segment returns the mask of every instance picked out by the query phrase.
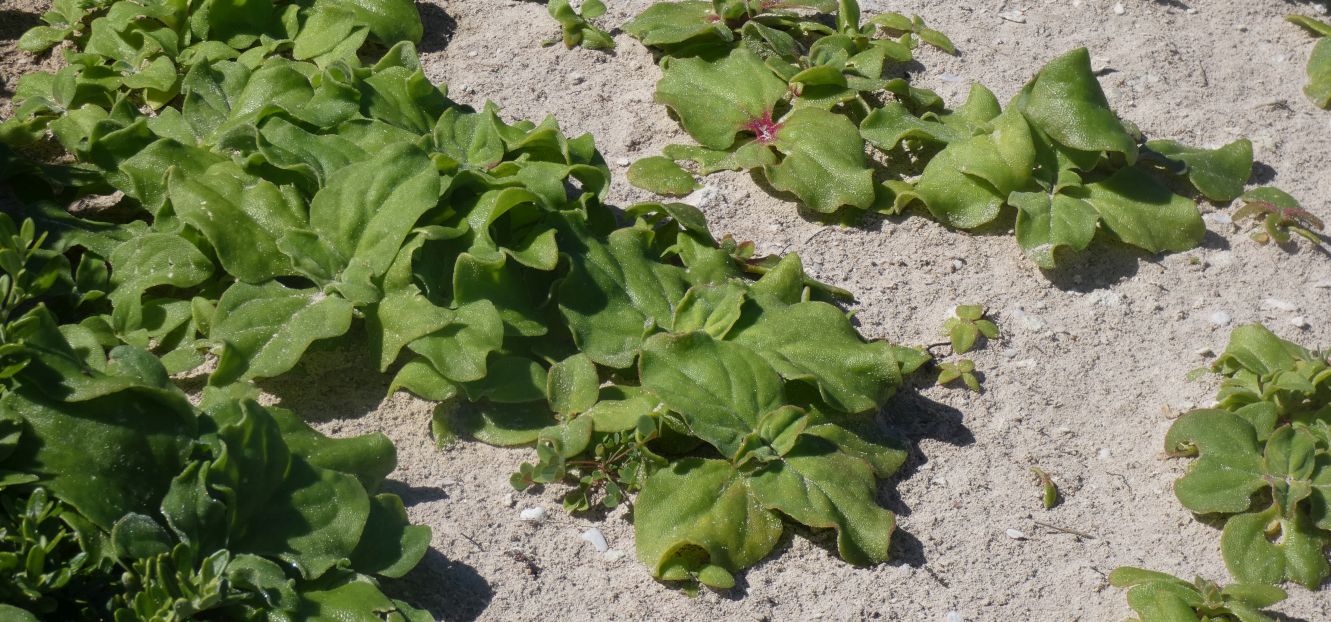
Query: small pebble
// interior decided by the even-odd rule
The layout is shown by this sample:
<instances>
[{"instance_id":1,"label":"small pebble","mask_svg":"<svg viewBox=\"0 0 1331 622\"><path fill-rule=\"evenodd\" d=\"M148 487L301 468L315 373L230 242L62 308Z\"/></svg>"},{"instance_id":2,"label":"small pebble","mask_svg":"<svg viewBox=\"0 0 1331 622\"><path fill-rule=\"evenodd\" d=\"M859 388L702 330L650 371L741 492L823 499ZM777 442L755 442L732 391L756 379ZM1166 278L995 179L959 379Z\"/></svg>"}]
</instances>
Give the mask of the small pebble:
<instances>
[{"instance_id":1,"label":"small pebble","mask_svg":"<svg viewBox=\"0 0 1331 622\"><path fill-rule=\"evenodd\" d=\"M1220 326L1228 325L1231 321L1231 316L1227 313L1223 311L1217 311L1210 314L1208 318L1211 323Z\"/></svg>"},{"instance_id":2,"label":"small pebble","mask_svg":"<svg viewBox=\"0 0 1331 622\"><path fill-rule=\"evenodd\" d=\"M1214 355L1214 350L1209 347L1202 347L1195 351L1196 355L1200 357L1210 357Z\"/></svg>"},{"instance_id":3,"label":"small pebble","mask_svg":"<svg viewBox=\"0 0 1331 622\"><path fill-rule=\"evenodd\" d=\"M1185 412L1193 410L1196 406L1194 402L1188 401L1184 401L1177 404L1177 410Z\"/></svg>"},{"instance_id":4,"label":"small pebble","mask_svg":"<svg viewBox=\"0 0 1331 622\"><path fill-rule=\"evenodd\" d=\"M524 509L520 513L520 520L527 522L542 522L546 517L546 511L543 507L537 506Z\"/></svg>"},{"instance_id":5,"label":"small pebble","mask_svg":"<svg viewBox=\"0 0 1331 622\"><path fill-rule=\"evenodd\" d=\"M603 557L604 560L611 563L616 562L623 558L625 555L624 551L616 549L610 549L604 552Z\"/></svg>"},{"instance_id":6,"label":"small pebble","mask_svg":"<svg viewBox=\"0 0 1331 622\"><path fill-rule=\"evenodd\" d=\"M1120 1L1113 6L1112 10L1114 14L1119 15L1124 15L1126 11L1124 6Z\"/></svg>"},{"instance_id":7,"label":"small pebble","mask_svg":"<svg viewBox=\"0 0 1331 622\"><path fill-rule=\"evenodd\" d=\"M608 552L608 546L604 537L598 529L593 527L584 532L581 536L582 539L592 544L598 552L603 553Z\"/></svg>"},{"instance_id":8,"label":"small pebble","mask_svg":"<svg viewBox=\"0 0 1331 622\"><path fill-rule=\"evenodd\" d=\"M1026 19L1021 11L1017 10L1012 10L998 13L998 16L1002 19L1010 22L1019 23L1025 23Z\"/></svg>"},{"instance_id":9,"label":"small pebble","mask_svg":"<svg viewBox=\"0 0 1331 622\"><path fill-rule=\"evenodd\" d=\"M1261 308L1284 311L1293 311L1297 309L1297 306L1292 303L1280 299L1272 298L1266 298L1261 301Z\"/></svg>"},{"instance_id":10,"label":"small pebble","mask_svg":"<svg viewBox=\"0 0 1331 622\"><path fill-rule=\"evenodd\" d=\"M1014 540L1026 540L1027 536L1021 531L1016 529L1008 528L1005 533L1008 537Z\"/></svg>"},{"instance_id":11,"label":"small pebble","mask_svg":"<svg viewBox=\"0 0 1331 622\"><path fill-rule=\"evenodd\" d=\"M955 272L961 270L964 266L964 262L958 259L954 259L951 263L952 271Z\"/></svg>"},{"instance_id":12,"label":"small pebble","mask_svg":"<svg viewBox=\"0 0 1331 622\"><path fill-rule=\"evenodd\" d=\"M515 506L516 501L513 493L507 493L504 498L503 501L506 506L511 508Z\"/></svg>"},{"instance_id":13,"label":"small pebble","mask_svg":"<svg viewBox=\"0 0 1331 622\"><path fill-rule=\"evenodd\" d=\"M626 167L630 165L631 161L627 158L620 158L616 160L616 165L622 167Z\"/></svg>"},{"instance_id":14,"label":"small pebble","mask_svg":"<svg viewBox=\"0 0 1331 622\"><path fill-rule=\"evenodd\" d=\"M945 622L964 622L964 618L959 612L955 611L949 611L945 617Z\"/></svg>"},{"instance_id":15,"label":"small pebble","mask_svg":"<svg viewBox=\"0 0 1331 622\"><path fill-rule=\"evenodd\" d=\"M1019 353L1015 348L1008 348L1003 351L1003 355L1008 359L1013 359L1017 357Z\"/></svg>"},{"instance_id":16,"label":"small pebble","mask_svg":"<svg viewBox=\"0 0 1331 622\"><path fill-rule=\"evenodd\" d=\"M571 83L576 85L582 83L585 79L583 75L579 73L575 72L569 75L569 79Z\"/></svg>"},{"instance_id":17,"label":"small pebble","mask_svg":"<svg viewBox=\"0 0 1331 622\"><path fill-rule=\"evenodd\" d=\"M1290 323L1297 328L1302 329L1306 329L1310 327L1310 325L1307 321L1305 317L1301 316L1297 316L1290 319Z\"/></svg>"},{"instance_id":18,"label":"small pebble","mask_svg":"<svg viewBox=\"0 0 1331 622\"><path fill-rule=\"evenodd\" d=\"M1109 448L1100 448L1098 452L1098 457L1101 459L1107 459L1111 457L1112 453Z\"/></svg>"},{"instance_id":19,"label":"small pebble","mask_svg":"<svg viewBox=\"0 0 1331 622\"><path fill-rule=\"evenodd\" d=\"M476 51L471 51L469 52L468 52L467 56L473 58L478 56L478 52Z\"/></svg>"}]
</instances>

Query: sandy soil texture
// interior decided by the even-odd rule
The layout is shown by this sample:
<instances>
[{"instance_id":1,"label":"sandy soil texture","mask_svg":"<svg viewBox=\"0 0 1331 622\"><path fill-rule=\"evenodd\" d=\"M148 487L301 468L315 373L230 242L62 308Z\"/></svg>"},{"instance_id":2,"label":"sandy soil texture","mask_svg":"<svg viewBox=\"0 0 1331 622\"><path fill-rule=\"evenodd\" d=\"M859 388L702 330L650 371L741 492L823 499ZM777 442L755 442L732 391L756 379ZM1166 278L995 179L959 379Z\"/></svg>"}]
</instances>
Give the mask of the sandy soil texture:
<instances>
[{"instance_id":1,"label":"sandy soil texture","mask_svg":"<svg viewBox=\"0 0 1331 622\"><path fill-rule=\"evenodd\" d=\"M911 344L939 341L938 330L953 304L988 305L1007 335L972 356L984 374L985 394L934 387L921 377L879 413L882 426L914 442L907 468L881 486L881 502L900 516L893 563L858 569L838 560L829 534L792 529L774 556L741 576L737 589L690 598L658 582L634 559L631 518L623 508L606 516L572 517L560 510L556 488L537 494L512 493L507 477L530 453L462 442L437 450L427 430L432 405L400 395L383 400L387 385L357 353L325 352L305 365L304 375L266 385L272 396L337 435L383 430L397 443L401 463L389 487L404 498L413 519L434 527L434 549L417 571L392 587L447 620L996 620L1121 620L1129 615L1121 590L1108 586L1107 573L1123 563L1222 580L1217 529L1197 521L1173 498L1172 483L1185 466L1162 456L1162 436L1177 412L1210 403L1216 384L1185 381L1187 371L1208 363L1236 324L1262 320L1279 334L1308 346L1331 346L1331 257L1302 243L1293 251L1258 245L1228 223L1234 207L1203 205L1209 232L1201 249L1161 257L1104 246L1054 272L1041 272L1025 259L1010 234L974 235L951 231L923 217L865 218L853 228L831 227L803 218L793 203L765 192L746 175L721 173L694 197L718 233L755 241L760 253L798 252L813 275L856 294L859 326L867 336ZM1112 105L1149 135L1212 147L1248 136L1259 160L1255 182L1278 184L1324 218L1331 216L1331 112L1314 109L1301 92L1311 39L1283 19L1285 13L1326 11L1318 5L1278 0L1122 0L1085 0L863 1L865 11L917 12L958 43L958 58L922 48L909 74L956 104L973 81L983 82L1005 101L1046 61L1075 46L1089 47ZM618 175L612 196L617 205L651 198L622 179L628 162L689 139L651 98L659 73L646 49L617 30L612 54L539 45L558 34L542 3L507 0L430 0L421 4L427 35L421 47L429 78L449 83L452 98L475 105L492 98L510 119L555 115L569 133L591 132ZM6 81L34 64L12 53L11 35L43 1L18 0L0 9L0 71ZM1291 598L1277 608L1294 620L1331 620L1331 592L1290 587ZM1031 465L1050 471L1066 498L1054 511L1042 510ZM611 0L603 25L619 25L649 5L648 0ZM613 550L601 555L580 535L594 526ZM518 513L536 505L549 511L544 523L523 522Z\"/></svg>"}]
</instances>

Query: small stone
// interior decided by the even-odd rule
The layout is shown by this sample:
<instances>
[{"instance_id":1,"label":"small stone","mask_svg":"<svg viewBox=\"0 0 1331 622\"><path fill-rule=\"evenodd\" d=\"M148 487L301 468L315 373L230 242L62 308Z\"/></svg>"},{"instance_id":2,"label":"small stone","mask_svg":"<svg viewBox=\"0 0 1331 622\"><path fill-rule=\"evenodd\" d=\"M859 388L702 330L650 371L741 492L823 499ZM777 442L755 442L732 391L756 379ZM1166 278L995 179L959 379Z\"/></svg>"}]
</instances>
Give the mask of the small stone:
<instances>
[{"instance_id":1,"label":"small stone","mask_svg":"<svg viewBox=\"0 0 1331 622\"><path fill-rule=\"evenodd\" d=\"M1302 329L1308 329L1310 325L1304 316L1297 316L1290 319L1290 323L1297 328Z\"/></svg>"},{"instance_id":2,"label":"small stone","mask_svg":"<svg viewBox=\"0 0 1331 622\"><path fill-rule=\"evenodd\" d=\"M474 58L478 56L478 52L476 51L471 51L466 55L469 57Z\"/></svg>"},{"instance_id":3,"label":"small stone","mask_svg":"<svg viewBox=\"0 0 1331 622\"><path fill-rule=\"evenodd\" d=\"M1101 459L1107 459L1111 457L1112 453L1109 448L1100 448L1097 455Z\"/></svg>"},{"instance_id":4,"label":"small stone","mask_svg":"<svg viewBox=\"0 0 1331 622\"><path fill-rule=\"evenodd\" d=\"M1208 316L1208 320L1213 324L1217 326L1223 326L1228 325L1231 321L1231 317L1227 312L1221 311L1217 311L1212 313Z\"/></svg>"},{"instance_id":5,"label":"small stone","mask_svg":"<svg viewBox=\"0 0 1331 622\"><path fill-rule=\"evenodd\" d=\"M1187 412L1195 409L1195 403L1190 401L1184 401L1177 403L1177 410L1184 412Z\"/></svg>"},{"instance_id":6,"label":"small stone","mask_svg":"<svg viewBox=\"0 0 1331 622\"><path fill-rule=\"evenodd\" d=\"M538 523L544 521L547 515L546 511L543 507L537 506L524 509L520 513L520 519L525 522L529 522Z\"/></svg>"},{"instance_id":7,"label":"small stone","mask_svg":"<svg viewBox=\"0 0 1331 622\"><path fill-rule=\"evenodd\" d=\"M622 167L626 167L630 165L631 161L627 158L620 158L616 160L616 165Z\"/></svg>"},{"instance_id":8,"label":"small stone","mask_svg":"<svg viewBox=\"0 0 1331 622\"><path fill-rule=\"evenodd\" d=\"M1026 21L1022 11L1016 10L1007 11L998 13L999 17L1004 20L1015 23L1025 23Z\"/></svg>"},{"instance_id":9,"label":"small stone","mask_svg":"<svg viewBox=\"0 0 1331 622\"><path fill-rule=\"evenodd\" d=\"M1118 2L1113 6L1112 10L1114 14L1119 15L1124 15L1126 12L1125 8L1122 2Z\"/></svg>"},{"instance_id":10,"label":"small stone","mask_svg":"<svg viewBox=\"0 0 1331 622\"><path fill-rule=\"evenodd\" d=\"M515 506L516 500L514 494L510 492L505 495L503 501L506 506L511 508Z\"/></svg>"},{"instance_id":11,"label":"small stone","mask_svg":"<svg viewBox=\"0 0 1331 622\"><path fill-rule=\"evenodd\" d=\"M1195 354L1200 357L1210 357L1214 355L1214 350L1209 347L1203 347L1196 350Z\"/></svg>"},{"instance_id":12,"label":"small stone","mask_svg":"<svg viewBox=\"0 0 1331 622\"><path fill-rule=\"evenodd\" d=\"M1313 288L1326 289L1331 289L1331 280L1324 280L1313 284Z\"/></svg>"},{"instance_id":13,"label":"small stone","mask_svg":"<svg viewBox=\"0 0 1331 622\"><path fill-rule=\"evenodd\" d=\"M1003 355L1008 359L1014 359L1018 356L1019 352L1014 348L1008 348L1003 351Z\"/></svg>"},{"instance_id":14,"label":"small stone","mask_svg":"<svg viewBox=\"0 0 1331 622\"><path fill-rule=\"evenodd\" d=\"M949 611L945 617L945 622L965 622L963 615L956 611Z\"/></svg>"},{"instance_id":15,"label":"small stone","mask_svg":"<svg viewBox=\"0 0 1331 622\"><path fill-rule=\"evenodd\" d=\"M1068 435L1072 434L1072 430L1067 427L1061 427L1057 429L1058 434Z\"/></svg>"},{"instance_id":16,"label":"small stone","mask_svg":"<svg viewBox=\"0 0 1331 622\"><path fill-rule=\"evenodd\" d=\"M573 73L569 74L569 79L571 83L576 85L582 83L585 79L583 75L574 71Z\"/></svg>"},{"instance_id":17,"label":"small stone","mask_svg":"<svg viewBox=\"0 0 1331 622\"><path fill-rule=\"evenodd\" d=\"M1026 540L1027 536L1021 531L1016 529L1008 528L1005 532L1008 537L1014 540Z\"/></svg>"},{"instance_id":18,"label":"small stone","mask_svg":"<svg viewBox=\"0 0 1331 622\"><path fill-rule=\"evenodd\" d=\"M1298 307L1292 303L1279 299L1267 297L1261 301L1261 307L1264 309L1284 311L1295 311Z\"/></svg>"},{"instance_id":19,"label":"small stone","mask_svg":"<svg viewBox=\"0 0 1331 622\"><path fill-rule=\"evenodd\" d=\"M964 262L958 259L954 259L951 263L951 271L954 272L961 270L964 266Z\"/></svg>"},{"instance_id":20,"label":"small stone","mask_svg":"<svg viewBox=\"0 0 1331 622\"><path fill-rule=\"evenodd\" d=\"M1203 218L1207 221L1218 224L1232 224L1232 218L1229 214L1218 212L1213 212L1205 215Z\"/></svg>"},{"instance_id":21,"label":"small stone","mask_svg":"<svg viewBox=\"0 0 1331 622\"><path fill-rule=\"evenodd\" d=\"M603 535L598 529L593 527L584 532L581 536L582 539L592 544L598 552L603 553L608 552L608 546Z\"/></svg>"},{"instance_id":22,"label":"small stone","mask_svg":"<svg viewBox=\"0 0 1331 622\"><path fill-rule=\"evenodd\" d=\"M602 557L607 562L613 563L618 561L625 556L625 552L617 549L609 549L603 553Z\"/></svg>"}]
</instances>

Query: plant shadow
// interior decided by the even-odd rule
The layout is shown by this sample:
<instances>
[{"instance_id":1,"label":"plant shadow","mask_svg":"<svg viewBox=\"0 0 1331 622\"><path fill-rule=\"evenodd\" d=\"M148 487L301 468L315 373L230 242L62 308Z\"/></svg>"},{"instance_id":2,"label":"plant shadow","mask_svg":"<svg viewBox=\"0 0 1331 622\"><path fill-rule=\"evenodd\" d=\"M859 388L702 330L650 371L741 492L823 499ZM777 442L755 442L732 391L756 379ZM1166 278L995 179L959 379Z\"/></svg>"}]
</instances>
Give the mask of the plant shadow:
<instances>
[{"instance_id":1,"label":"plant shadow","mask_svg":"<svg viewBox=\"0 0 1331 622\"><path fill-rule=\"evenodd\" d=\"M441 7L431 3L426 2L417 4L424 28L424 34L418 48L421 53L432 53L442 51L446 49L457 29L457 21Z\"/></svg>"},{"instance_id":2,"label":"plant shadow","mask_svg":"<svg viewBox=\"0 0 1331 622\"><path fill-rule=\"evenodd\" d=\"M417 567L400 579L385 580L381 583L385 593L392 597L408 602L429 612L434 619L452 622L470 622L479 618L492 601L495 594L488 581L471 567L448 559L438 551L431 547Z\"/></svg>"},{"instance_id":3,"label":"plant shadow","mask_svg":"<svg viewBox=\"0 0 1331 622\"><path fill-rule=\"evenodd\" d=\"M0 41L15 41L30 29L42 23L39 14L15 9L0 9Z\"/></svg>"}]
</instances>

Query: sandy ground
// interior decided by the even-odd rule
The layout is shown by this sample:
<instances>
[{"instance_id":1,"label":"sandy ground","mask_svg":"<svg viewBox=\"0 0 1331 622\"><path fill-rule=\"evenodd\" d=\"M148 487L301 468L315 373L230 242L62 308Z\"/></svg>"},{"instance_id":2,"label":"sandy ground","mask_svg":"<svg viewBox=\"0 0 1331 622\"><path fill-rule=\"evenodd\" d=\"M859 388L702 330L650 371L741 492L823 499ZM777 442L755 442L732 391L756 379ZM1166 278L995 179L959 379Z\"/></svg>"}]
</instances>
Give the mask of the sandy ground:
<instances>
[{"instance_id":1,"label":"sandy ground","mask_svg":"<svg viewBox=\"0 0 1331 622\"><path fill-rule=\"evenodd\" d=\"M1105 574L1122 564L1222 579L1217 529L1196 521L1172 496L1171 484L1185 466L1162 456L1162 439L1174 413L1210 402L1214 381L1186 382L1185 373L1210 361L1200 349L1222 349L1234 324L1263 320L1279 334L1309 346L1331 346L1331 258L1302 244L1292 251L1258 245L1226 222L1233 208L1206 206L1209 233L1202 248L1164 257L1105 247L1055 272L1041 272L1024 259L1011 235L970 235L948 230L922 217L867 218L855 228L831 228L800 217L793 203L766 194L746 175L713 175L701 202L716 232L755 241L760 252L798 252L816 277L854 292L863 333L913 345L933 341L954 303L981 303L991 308L1007 337L972 356L985 378L985 394L933 387L921 377L880 413L881 425L915 441L907 468L881 486L881 502L900 515L894 562L870 568L854 568L837 559L827 534L791 529L775 556L741 575L737 589L690 598L653 580L633 556L632 525L624 509L603 516L571 517L558 508L558 490L512 495L507 476L530 453L462 442L438 451L427 433L432 405L403 396L382 399L387 384L356 354L326 353L307 364L307 374L268 386L274 397L338 435L383 429L398 446L400 465L389 488L405 498L413 519L434 527L433 550L419 569L390 588L449 620L748 620L1121 620L1129 615L1121 590L1108 586ZM1255 144L1259 183L1276 183L1324 218L1331 215L1331 176L1325 173L1331 142L1331 113L1314 109L1300 93L1311 39L1281 18L1289 11L1325 11L1316 5L1275 0L1124 0L1121 16L1109 0L914 1L864 1L866 11L920 12L962 48L958 58L922 48L911 76L957 103L971 81L981 81L1006 100L1047 60L1073 47L1088 46L1115 109L1149 135L1213 147L1245 135ZM434 0L421 6L428 34L422 48L429 77L450 83L452 97L474 105L493 98L510 118L537 118L553 111L569 133L592 132L610 163L656 154L664 145L688 139L651 98L658 72L648 51L621 33L613 54L539 46L558 32L541 3L506 0ZM1278 608L1293 620L1331 621L1331 595L1290 587L1291 598ZM1051 472L1067 499L1053 511L1042 510L1032 464ZM41 0L19 0L0 9L0 39L11 37ZM602 24L618 25L647 6L647 0L612 1ZM33 65L0 41L0 73L7 79ZM649 198L619 177L612 194L618 205ZM605 535L613 554L601 555L579 535L593 526ZM544 506L552 518L538 525L518 520L521 509ZM1024 24L1002 20L998 12L1024 11ZM1041 524L1086 533L1085 539Z\"/></svg>"}]
</instances>

